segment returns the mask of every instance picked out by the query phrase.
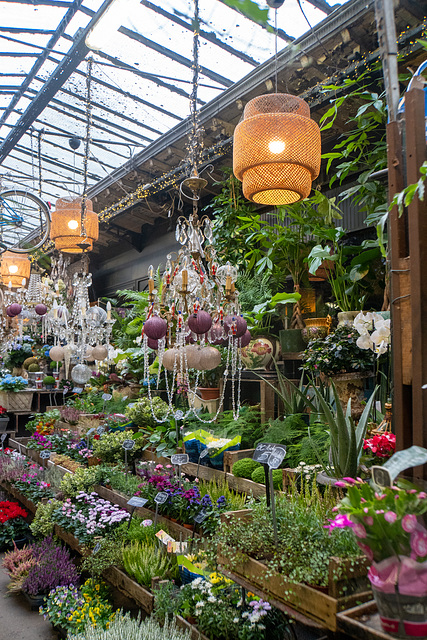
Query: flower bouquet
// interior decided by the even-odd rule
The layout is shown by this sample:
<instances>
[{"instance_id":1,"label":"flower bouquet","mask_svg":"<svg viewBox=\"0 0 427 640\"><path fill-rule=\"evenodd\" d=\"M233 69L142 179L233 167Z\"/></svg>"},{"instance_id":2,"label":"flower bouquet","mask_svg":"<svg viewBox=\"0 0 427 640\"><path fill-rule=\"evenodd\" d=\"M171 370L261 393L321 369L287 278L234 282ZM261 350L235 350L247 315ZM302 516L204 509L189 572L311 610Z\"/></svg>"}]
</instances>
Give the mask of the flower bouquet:
<instances>
[{"instance_id":1,"label":"flower bouquet","mask_svg":"<svg viewBox=\"0 0 427 640\"><path fill-rule=\"evenodd\" d=\"M357 543L372 563L368 575L378 607L381 623L384 631L398 637L427 636L427 531L422 517L427 511L427 493L416 488L409 483L402 481L380 491L359 479L345 478L343 482L335 483L347 487L347 495L341 501L337 508L340 513L327 526L331 530L336 527L350 527L357 539Z\"/></svg>"},{"instance_id":2,"label":"flower bouquet","mask_svg":"<svg viewBox=\"0 0 427 640\"><path fill-rule=\"evenodd\" d=\"M0 504L0 549L13 548L14 542L21 542L25 544L29 530L29 526L25 519L27 516L27 512L19 506L18 502L2 501Z\"/></svg>"}]
</instances>

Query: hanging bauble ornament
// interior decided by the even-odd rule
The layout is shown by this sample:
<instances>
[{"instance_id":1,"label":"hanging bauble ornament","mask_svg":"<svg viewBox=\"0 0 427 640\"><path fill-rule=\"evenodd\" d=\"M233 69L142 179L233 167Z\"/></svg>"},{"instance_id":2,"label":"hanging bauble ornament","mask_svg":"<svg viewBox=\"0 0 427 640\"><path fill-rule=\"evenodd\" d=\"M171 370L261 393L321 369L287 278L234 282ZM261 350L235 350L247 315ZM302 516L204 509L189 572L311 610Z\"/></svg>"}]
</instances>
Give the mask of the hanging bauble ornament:
<instances>
[{"instance_id":1,"label":"hanging bauble ornament","mask_svg":"<svg viewBox=\"0 0 427 640\"><path fill-rule=\"evenodd\" d=\"M10 307L7 307L6 312L7 316L11 318L15 317L15 313L14 315L10 310Z\"/></svg>"},{"instance_id":2,"label":"hanging bauble ornament","mask_svg":"<svg viewBox=\"0 0 427 640\"><path fill-rule=\"evenodd\" d=\"M252 338L249 330L247 330L240 340L240 347L243 348L247 346L250 342Z\"/></svg>"},{"instance_id":3,"label":"hanging bauble ornament","mask_svg":"<svg viewBox=\"0 0 427 640\"><path fill-rule=\"evenodd\" d=\"M93 362L95 359L93 355L93 347L91 346L87 346L86 348L85 355L85 359L89 362Z\"/></svg>"},{"instance_id":4,"label":"hanging bauble ornament","mask_svg":"<svg viewBox=\"0 0 427 640\"><path fill-rule=\"evenodd\" d=\"M42 316L46 314L47 312L47 307L45 304L41 303L40 303L35 306L35 312L40 316Z\"/></svg>"},{"instance_id":5,"label":"hanging bauble ornament","mask_svg":"<svg viewBox=\"0 0 427 640\"><path fill-rule=\"evenodd\" d=\"M94 360L100 361L105 359L108 355L108 351L106 347L102 345L98 345L92 349L92 356Z\"/></svg>"},{"instance_id":6,"label":"hanging bauble ornament","mask_svg":"<svg viewBox=\"0 0 427 640\"><path fill-rule=\"evenodd\" d=\"M73 367L71 374L71 378L75 383L80 384L86 384L92 376L92 371L87 365L83 364L78 364Z\"/></svg>"},{"instance_id":7,"label":"hanging bauble ornament","mask_svg":"<svg viewBox=\"0 0 427 640\"><path fill-rule=\"evenodd\" d=\"M227 335L224 331L224 327L218 322L213 324L210 331L208 335L209 340L212 345L223 345L224 341L228 341Z\"/></svg>"},{"instance_id":8,"label":"hanging bauble ornament","mask_svg":"<svg viewBox=\"0 0 427 640\"><path fill-rule=\"evenodd\" d=\"M201 350L197 345L189 345L185 347L185 354L187 363L187 367L190 368L198 369L199 362Z\"/></svg>"},{"instance_id":9,"label":"hanging bauble ornament","mask_svg":"<svg viewBox=\"0 0 427 640\"><path fill-rule=\"evenodd\" d=\"M211 370L217 368L221 363L221 354L216 348L212 347L205 347L200 350L199 354L199 359L198 370Z\"/></svg>"},{"instance_id":10,"label":"hanging bauble ornament","mask_svg":"<svg viewBox=\"0 0 427 640\"><path fill-rule=\"evenodd\" d=\"M9 312L10 310L11 317L17 316L22 311L22 307L20 304L16 303L12 303L8 308Z\"/></svg>"},{"instance_id":11,"label":"hanging bauble ornament","mask_svg":"<svg viewBox=\"0 0 427 640\"><path fill-rule=\"evenodd\" d=\"M96 326L100 326L105 323L105 322L107 318L107 314L105 310L100 307L96 305L94 306L89 308L88 313L89 318Z\"/></svg>"},{"instance_id":12,"label":"hanging bauble ornament","mask_svg":"<svg viewBox=\"0 0 427 640\"><path fill-rule=\"evenodd\" d=\"M145 335L149 338L156 340L163 338L166 334L167 330L167 322L162 318L156 315L152 315L144 324L143 330Z\"/></svg>"},{"instance_id":13,"label":"hanging bauble ornament","mask_svg":"<svg viewBox=\"0 0 427 640\"><path fill-rule=\"evenodd\" d=\"M158 341L148 337L147 342L148 347L154 350L157 350L158 348Z\"/></svg>"},{"instance_id":14,"label":"hanging bauble ornament","mask_svg":"<svg viewBox=\"0 0 427 640\"><path fill-rule=\"evenodd\" d=\"M164 353L162 363L165 369L169 371L173 371L175 364L175 359L178 366L179 364L179 354L177 349L171 348L173 349L169 349Z\"/></svg>"},{"instance_id":15,"label":"hanging bauble ornament","mask_svg":"<svg viewBox=\"0 0 427 640\"><path fill-rule=\"evenodd\" d=\"M195 333L199 335L203 334L208 332L212 325L212 319L209 313L203 310L200 310L196 313L191 314L188 318L188 327Z\"/></svg>"},{"instance_id":16,"label":"hanging bauble ornament","mask_svg":"<svg viewBox=\"0 0 427 640\"><path fill-rule=\"evenodd\" d=\"M49 357L55 362L61 362L64 360L65 354L64 348L61 346L54 346L50 349L49 353Z\"/></svg>"},{"instance_id":17,"label":"hanging bauble ornament","mask_svg":"<svg viewBox=\"0 0 427 640\"><path fill-rule=\"evenodd\" d=\"M229 315L224 319L224 325L226 333L228 335L231 329L232 335L238 338L243 336L247 329L247 324L243 317L238 315L235 316Z\"/></svg>"}]
</instances>

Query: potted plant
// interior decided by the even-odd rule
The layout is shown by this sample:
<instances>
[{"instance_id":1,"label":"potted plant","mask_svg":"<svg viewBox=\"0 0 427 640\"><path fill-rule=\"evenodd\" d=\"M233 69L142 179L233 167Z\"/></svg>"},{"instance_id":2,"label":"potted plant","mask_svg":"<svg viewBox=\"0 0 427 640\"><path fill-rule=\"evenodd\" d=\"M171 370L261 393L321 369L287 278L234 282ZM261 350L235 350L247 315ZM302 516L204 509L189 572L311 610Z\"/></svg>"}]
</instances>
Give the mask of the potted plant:
<instances>
[{"instance_id":1,"label":"potted plant","mask_svg":"<svg viewBox=\"0 0 427 640\"><path fill-rule=\"evenodd\" d=\"M393 487L381 488L347 477L345 481L337 483L347 489L347 496L341 500L338 508L339 513L329 524L329 529L342 528L349 528L353 531L358 545L366 555L371 563L368 575L379 611L381 624L384 631L394 636L406 638L412 636L427 637L427 533L424 515L427 511L427 494L406 481L394 481Z\"/></svg>"},{"instance_id":2,"label":"potted plant","mask_svg":"<svg viewBox=\"0 0 427 640\"><path fill-rule=\"evenodd\" d=\"M17 502L3 501L0 504L0 548L3 550L13 548L14 543L20 549L27 541L28 534L30 533L29 525L25 519L28 515L26 511L20 507Z\"/></svg>"},{"instance_id":3,"label":"potted plant","mask_svg":"<svg viewBox=\"0 0 427 640\"><path fill-rule=\"evenodd\" d=\"M49 375L48 375L43 378L43 384L46 389L54 389L55 387L56 382L54 377Z\"/></svg>"},{"instance_id":4,"label":"potted plant","mask_svg":"<svg viewBox=\"0 0 427 640\"><path fill-rule=\"evenodd\" d=\"M12 369L12 373L15 375L22 375L24 363L28 360L34 358L31 345L33 341L30 337L25 337L21 340L17 340L13 342L8 353L5 364L8 368ZM37 362L36 358L31 361Z\"/></svg>"},{"instance_id":5,"label":"potted plant","mask_svg":"<svg viewBox=\"0 0 427 640\"><path fill-rule=\"evenodd\" d=\"M26 390L28 386L28 381L20 376L12 376L11 374L7 374L0 378L0 404L8 411L30 411L34 392Z\"/></svg>"},{"instance_id":6,"label":"potted plant","mask_svg":"<svg viewBox=\"0 0 427 640\"><path fill-rule=\"evenodd\" d=\"M219 366L211 370L202 371L199 377L197 390L203 400L209 400L218 399L220 396L220 382L222 379L226 367L227 357L227 350L218 346L218 348L221 354L221 362Z\"/></svg>"},{"instance_id":7,"label":"potted plant","mask_svg":"<svg viewBox=\"0 0 427 640\"><path fill-rule=\"evenodd\" d=\"M2 432L6 431L9 421L9 416L8 416L6 411L8 411L2 406L0 406L0 432Z\"/></svg>"},{"instance_id":8,"label":"potted plant","mask_svg":"<svg viewBox=\"0 0 427 640\"><path fill-rule=\"evenodd\" d=\"M345 410L350 397L352 401L352 414L354 418L361 415L365 400L363 387L365 378L373 375L374 363L374 356L371 350L361 349L357 343L360 334L354 327L346 326L341 326L325 338L311 341L304 352L302 357L304 370L322 378L326 381L332 380L336 386L341 403Z\"/></svg>"}]
</instances>

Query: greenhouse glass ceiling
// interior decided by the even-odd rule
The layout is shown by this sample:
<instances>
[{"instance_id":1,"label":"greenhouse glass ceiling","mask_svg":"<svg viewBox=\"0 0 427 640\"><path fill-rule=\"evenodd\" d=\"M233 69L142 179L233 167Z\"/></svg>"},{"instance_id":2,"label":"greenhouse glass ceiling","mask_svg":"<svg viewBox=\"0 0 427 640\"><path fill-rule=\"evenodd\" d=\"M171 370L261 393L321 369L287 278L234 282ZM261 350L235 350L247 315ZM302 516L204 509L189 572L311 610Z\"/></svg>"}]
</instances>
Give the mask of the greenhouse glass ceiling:
<instances>
[{"instance_id":1,"label":"greenhouse glass ceiling","mask_svg":"<svg viewBox=\"0 0 427 640\"><path fill-rule=\"evenodd\" d=\"M70 146L70 137L85 138L87 57L93 55L92 108L92 141L88 169L89 187L102 179L188 116L192 74L192 20L194 9L193 0L73 0L39 0L16 2L8 0L0 2L0 173L2 188L17 186L38 190L41 169L43 198L50 201L67 194L81 194L84 144L74 151ZM199 0L201 16L199 106L204 105L274 55L275 43L273 30L254 22L220 0ZM334 10L323 0L287 0L277 12L278 42L279 51L326 17ZM274 10L269 10L269 23L274 24Z\"/></svg>"}]
</instances>

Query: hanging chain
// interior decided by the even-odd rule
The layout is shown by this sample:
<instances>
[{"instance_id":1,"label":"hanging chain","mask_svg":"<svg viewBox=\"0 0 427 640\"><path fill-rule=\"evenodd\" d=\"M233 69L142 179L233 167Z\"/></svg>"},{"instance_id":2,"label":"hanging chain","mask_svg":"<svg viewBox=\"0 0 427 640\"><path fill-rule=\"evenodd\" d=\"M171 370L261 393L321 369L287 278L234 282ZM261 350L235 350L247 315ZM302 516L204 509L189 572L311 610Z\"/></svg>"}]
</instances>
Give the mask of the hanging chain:
<instances>
[{"instance_id":1,"label":"hanging chain","mask_svg":"<svg viewBox=\"0 0 427 640\"><path fill-rule=\"evenodd\" d=\"M42 137L44 132L44 128L38 131L38 138L37 142L38 146L37 150L38 156L38 194L41 199L42 195L42 164L41 147ZM40 207L39 209L40 228L42 228L44 223L43 215Z\"/></svg>"},{"instance_id":2,"label":"hanging chain","mask_svg":"<svg viewBox=\"0 0 427 640\"><path fill-rule=\"evenodd\" d=\"M199 119L197 107L197 100L199 77L200 70L199 61L199 48L200 44L199 39L200 28L199 7L199 0L194 0L194 4L195 10L193 23L194 27L193 36L193 56L192 67L193 71L192 88L190 99L191 131L189 141L189 159L191 167L191 173L197 173L197 167L199 162L202 145L202 133L199 124Z\"/></svg>"},{"instance_id":3,"label":"hanging chain","mask_svg":"<svg viewBox=\"0 0 427 640\"><path fill-rule=\"evenodd\" d=\"M275 19L274 34L275 32L275 91L277 94L278 90L278 62L277 58L278 54L278 31L277 12L277 8L276 8L274 13Z\"/></svg>"},{"instance_id":4,"label":"hanging chain","mask_svg":"<svg viewBox=\"0 0 427 640\"><path fill-rule=\"evenodd\" d=\"M90 151L90 140L91 132L92 114L91 91L92 69L93 61L92 57L89 57L88 62L86 78L86 132L84 156L83 171L83 175L84 179L83 184L83 191L81 207L81 234L83 238L87 238L86 226L85 228L86 218L86 206L88 182L88 163Z\"/></svg>"}]
</instances>

